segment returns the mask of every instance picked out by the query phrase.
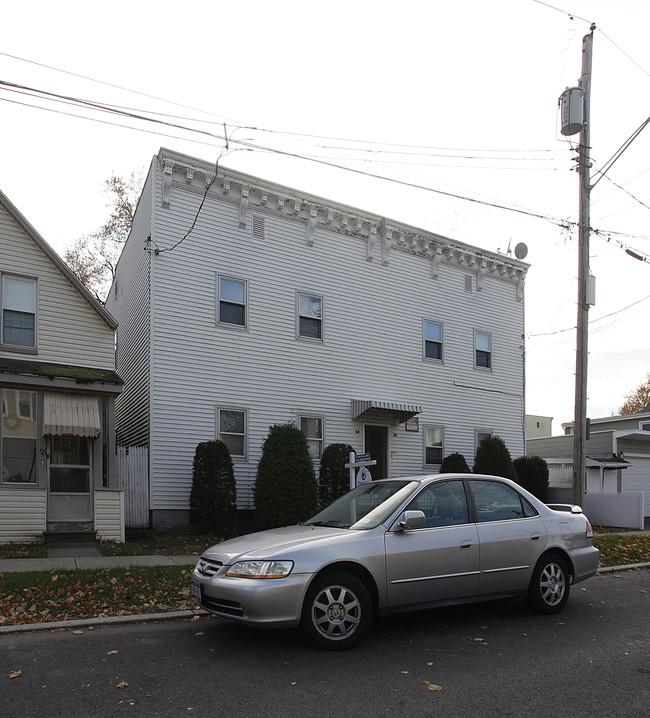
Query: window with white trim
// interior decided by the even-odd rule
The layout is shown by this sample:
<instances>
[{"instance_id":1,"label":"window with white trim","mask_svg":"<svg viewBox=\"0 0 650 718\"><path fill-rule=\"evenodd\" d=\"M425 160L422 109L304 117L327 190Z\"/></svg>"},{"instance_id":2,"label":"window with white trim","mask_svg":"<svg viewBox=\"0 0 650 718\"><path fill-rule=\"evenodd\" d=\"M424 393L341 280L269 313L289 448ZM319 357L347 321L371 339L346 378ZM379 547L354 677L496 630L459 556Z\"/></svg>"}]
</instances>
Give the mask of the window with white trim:
<instances>
[{"instance_id":1,"label":"window with white trim","mask_svg":"<svg viewBox=\"0 0 650 718\"><path fill-rule=\"evenodd\" d=\"M2 310L2 320L1 341L3 345L13 347L36 348L37 279L3 274L1 298Z\"/></svg>"},{"instance_id":2,"label":"window with white trim","mask_svg":"<svg viewBox=\"0 0 650 718\"><path fill-rule=\"evenodd\" d=\"M243 280L239 280L223 276L219 276L218 281L218 321L221 323L245 327L247 324L247 283Z\"/></svg>"},{"instance_id":3,"label":"window with white trim","mask_svg":"<svg viewBox=\"0 0 650 718\"><path fill-rule=\"evenodd\" d=\"M493 436L494 431L486 429L476 429L475 432L475 453L479 445L484 438Z\"/></svg>"},{"instance_id":4,"label":"window with white trim","mask_svg":"<svg viewBox=\"0 0 650 718\"><path fill-rule=\"evenodd\" d=\"M217 411L217 438L221 441L226 444L232 457L245 457L247 453L247 412L241 409L219 408Z\"/></svg>"},{"instance_id":5,"label":"window with white trim","mask_svg":"<svg viewBox=\"0 0 650 718\"><path fill-rule=\"evenodd\" d=\"M425 465L439 465L442 463L443 453L444 430L442 426L428 425L424 427L425 451Z\"/></svg>"},{"instance_id":6,"label":"window with white trim","mask_svg":"<svg viewBox=\"0 0 650 718\"><path fill-rule=\"evenodd\" d=\"M427 320L424 320L424 358L442 361L443 357L443 324Z\"/></svg>"},{"instance_id":7,"label":"window with white trim","mask_svg":"<svg viewBox=\"0 0 650 718\"><path fill-rule=\"evenodd\" d=\"M299 416L299 424L300 430L304 433L307 440L310 455L312 459L320 459L322 455L323 443L323 418L314 416Z\"/></svg>"},{"instance_id":8,"label":"window with white trim","mask_svg":"<svg viewBox=\"0 0 650 718\"><path fill-rule=\"evenodd\" d=\"M480 331L475 331L474 334L475 356L475 366L481 368L492 369L492 334Z\"/></svg>"},{"instance_id":9,"label":"window with white trim","mask_svg":"<svg viewBox=\"0 0 650 718\"><path fill-rule=\"evenodd\" d=\"M2 471L0 480L4 483L36 483L38 463L37 458L37 392L24 390L4 389L2 393L2 403L3 409L0 427L1 440L0 445L0 464Z\"/></svg>"},{"instance_id":10,"label":"window with white trim","mask_svg":"<svg viewBox=\"0 0 650 718\"><path fill-rule=\"evenodd\" d=\"M640 430L646 431L650 431L650 422L643 422L645 423L640 423Z\"/></svg>"},{"instance_id":11,"label":"window with white trim","mask_svg":"<svg viewBox=\"0 0 650 718\"><path fill-rule=\"evenodd\" d=\"M305 293L298 293L298 333L300 337L319 340L323 338L322 324L323 320L323 302L322 297Z\"/></svg>"}]
</instances>

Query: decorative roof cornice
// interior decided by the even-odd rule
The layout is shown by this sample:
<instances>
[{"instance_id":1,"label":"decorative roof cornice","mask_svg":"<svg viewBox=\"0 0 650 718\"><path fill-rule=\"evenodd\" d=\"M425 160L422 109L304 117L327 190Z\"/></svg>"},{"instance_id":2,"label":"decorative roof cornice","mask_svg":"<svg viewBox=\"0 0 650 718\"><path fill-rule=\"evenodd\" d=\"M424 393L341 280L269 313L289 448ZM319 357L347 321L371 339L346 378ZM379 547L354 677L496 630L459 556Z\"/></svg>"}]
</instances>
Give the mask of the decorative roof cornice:
<instances>
[{"instance_id":1,"label":"decorative roof cornice","mask_svg":"<svg viewBox=\"0 0 650 718\"><path fill-rule=\"evenodd\" d=\"M368 262L378 261L384 266L388 265L391 252L398 251L428 259L431 264L431 277L437 280L442 262L464 268L476 277L477 292L483 289L485 277L489 275L515 284L517 288L517 300L523 299L523 284L529 264L396 221L305 193L229 169L220 168L214 181L214 166L191 157L162 148L157 156L163 171L163 207L169 207L172 179L179 188L204 193L207 184L213 182L207 194L219 194L238 206L239 226L245 228L250 212L277 215L303 223L305 227L305 243L310 246L314 245L316 228L320 227L347 236L359 238L366 243L366 258ZM196 181L195 177L204 177L203 181Z\"/></svg>"}]
</instances>

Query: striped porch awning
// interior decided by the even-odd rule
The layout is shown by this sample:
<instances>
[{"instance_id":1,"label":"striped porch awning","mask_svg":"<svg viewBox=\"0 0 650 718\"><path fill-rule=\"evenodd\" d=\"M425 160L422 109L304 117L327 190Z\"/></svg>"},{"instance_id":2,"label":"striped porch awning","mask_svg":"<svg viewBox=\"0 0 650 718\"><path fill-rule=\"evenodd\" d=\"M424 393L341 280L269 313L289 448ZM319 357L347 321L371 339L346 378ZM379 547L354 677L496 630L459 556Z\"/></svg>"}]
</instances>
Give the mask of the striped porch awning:
<instances>
[{"instance_id":1,"label":"striped porch awning","mask_svg":"<svg viewBox=\"0 0 650 718\"><path fill-rule=\"evenodd\" d=\"M101 430L101 422L98 398L94 396L49 392L44 392L44 435L57 436L72 436L96 438L100 436Z\"/></svg>"},{"instance_id":2,"label":"striped porch awning","mask_svg":"<svg viewBox=\"0 0 650 718\"><path fill-rule=\"evenodd\" d=\"M372 400L355 400L351 400L352 408L352 419L357 419L369 413L374 412L382 413L393 418L397 418L401 424L416 415L422 413L423 408L419 405L395 402Z\"/></svg>"}]
</instances>

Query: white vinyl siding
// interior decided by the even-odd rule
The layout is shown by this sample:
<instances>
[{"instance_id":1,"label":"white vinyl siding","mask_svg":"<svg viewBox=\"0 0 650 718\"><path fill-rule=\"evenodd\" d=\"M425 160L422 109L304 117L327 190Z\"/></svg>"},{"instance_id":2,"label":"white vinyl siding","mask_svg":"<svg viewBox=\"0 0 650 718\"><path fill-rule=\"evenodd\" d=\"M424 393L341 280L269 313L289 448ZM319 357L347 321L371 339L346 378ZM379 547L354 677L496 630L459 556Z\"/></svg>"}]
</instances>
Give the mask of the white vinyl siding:
<instances>
[{"instance_id":1,"label":"white vinyl siding","mask_svg":"<svg viewBox=\"0 0 650 718\"><path fill-rule=\"evenodd\" d=\"M38 299L36 335L38 339L37 354L38 361L114 370L114 332L53 264L50 260L16 223L4 208L0 206L0 263L3 273L38 278ZM0 356L15 359L21 356L14 351L4 350L0 344ZM25 358L32 359L33 353Z\"/></svg>"},{"instance_id":2,"label":"white vinyl siding","mask_svg":"<svg viewBox=\"0 0 650 718\"><path fill-rule=\"evenodd\" d=\"M46 529L46 512L47 494L46 490L34 487L27 487L20 489L7 486L0 486L0 543L17 542L34 542L43 540L43 533Z\"/></svg>"},{"instance_id":3,"label":"white vinyl siding","mask_svg":"<svg viewBox=\"0 0 650 718\"><path fill-rule=\"evenodd\" d=\"M151 246L146 240L151 234L152 190L152 177L148 176L139 202L130 237L122 251L117 267L117 277L107 298L106 307L121 322L117 334L116 371L125 383L125 391L116 400L116 416L117 444L123 446L149 446L150 384L150 336L155 326L151 311L150 282L154 279L151 275ZM124 327L129 327L128 341L125 336Z\"/></svg>"},{"instance_id":4,"label":"white vinyl siding","mask_svg":"<svg viewBox=\"0 0 650 718\"><path fill-rule=\"evenodd\" d=\"M424 406L419 423L445 425L445 449L463 453L470 464L474 454L474 426L494 426L515 457L523 454L523 367L520 347L523 330L523 302L516 302L514 282L497 272L486 276L482 293L465 294L462 267L452 262L442 262L437 280L431 277L431 262L424 257L393 248L386 266L378 259L367 261L366 239L331 230L321 223L315 227L312 246L306 242L306 223L256 204L255 213L265 218L265 242L252 238L250 227L240 227L240 193L215 185L210 191L191 239L173 251L154 255L141 251L147 234L132 235L124 252L150 258L155 300L151 330L151 508L155 510L187 509L191 483L191 468L196 445L217 435L215 407L247 407L247 455L235 463L239 508L252 508L257 465L270 425L295 421L297 416L323 416L326 422L326 443L343 442L362 452L364 419L351 420L351 400L369 398ZM157 182L152 203L141 205L154 216L154 237L159 248L171 247L193 222L201 196L202 175L196 174L191 187L180 172L174 175L167 208L162 208L162 171L156 159ZM318 286L318 296L327 297L327 342L296 341L296 277L306 280L300 289ZM219 275L247 280L248 332L232 331L214 321L218 297L215 278ZM389 428L389 476L422 471L422 433L409 432L386 416L374 421ZM436 307L435 319L444 325L445 362L434 373L422 357L422 306ZM481 374L480 383L469 359L473 350L472 326L489 326L498 348L498 371ZM115 312L122 333L117 343L125 352L142 350L145 328L124 321L130 315ZM148 266L140 264L143 282L148 277ZM118 274L130 275L127 263ZM133 391L127 378L126 395Z\"/></svg>"}]
</instances>

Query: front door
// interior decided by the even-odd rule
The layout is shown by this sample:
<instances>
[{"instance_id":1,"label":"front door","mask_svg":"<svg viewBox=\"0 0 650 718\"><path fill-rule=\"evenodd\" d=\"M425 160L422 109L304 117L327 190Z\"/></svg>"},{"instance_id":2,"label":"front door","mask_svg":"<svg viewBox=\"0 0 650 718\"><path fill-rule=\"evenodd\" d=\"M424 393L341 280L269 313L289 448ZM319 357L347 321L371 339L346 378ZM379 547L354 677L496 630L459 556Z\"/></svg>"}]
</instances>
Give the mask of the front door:
<instances>
[{"instance_id":1,"label":"front door","mask_svg":"<svg viewBox=\"0 0 650 718\"><path fill-rule=\"evenodd\" d=\"M71 523L92 521L91 462L91 440L86 437L64 436L53 436L48 439L49 467L49 502L48 521Z\"/></svg>"},{"instance_id":2,"label":"front door","mask_svg":"<svg viewBox=\"0 0 650 718\"><path fill-rule=\"evenodd\" d=\"M364 430L364 443L365 453L370 454L371 459L376 460L377 464L373 466L369 467L373 480L388 478L388 427L384 426L365 425Z\"/></svg>"}]
</instances>

